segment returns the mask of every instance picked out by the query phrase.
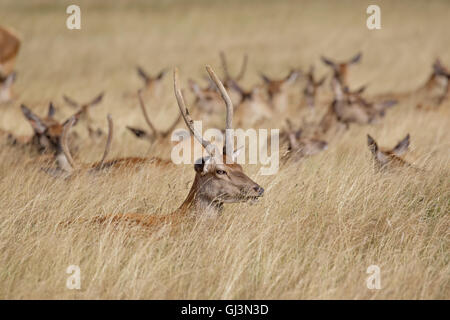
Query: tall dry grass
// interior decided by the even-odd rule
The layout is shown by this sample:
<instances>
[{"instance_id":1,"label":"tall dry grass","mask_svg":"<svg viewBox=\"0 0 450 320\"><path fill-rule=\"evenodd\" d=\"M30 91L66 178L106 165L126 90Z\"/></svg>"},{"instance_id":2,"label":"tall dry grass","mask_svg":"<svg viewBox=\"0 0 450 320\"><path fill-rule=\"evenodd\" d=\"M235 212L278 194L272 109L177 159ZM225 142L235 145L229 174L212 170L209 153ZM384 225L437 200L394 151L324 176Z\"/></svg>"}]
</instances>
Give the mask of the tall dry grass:
<instances>
[{"instance_id":1,"label":"tall dry grass","mask_svg":"<svg viewBox=\"0 0 450 320\"><path fill-rule=\"evenodd\" d=\"M329 150L314 157L283 167L276 176L258 176L258 166L246 166L246 172L266 190L263 199L254 205L242 204L228 205L217 220L184 225L183 231L171 236L164 230L149 234L137 227L116 230L75 224L63 229L58 224L74 218L117 212L168 213L182 202L194 177L192 166L181 166L175 170L148 169L115 175L81 176L70 181L54 180L40 171L41 165L26 153L3 145L0 152L0 298L88 299L177 298L258 299L381 299L446 299L450 298L449 241L450 181L449 176L450 107L448 102L436 112L420 112L408 101L392 109L381 123L371 126L355 126L331 142ZM313 62L321 75L328 71L317 58L322 54L343 59L362 49L362 63L350 71L350 81L353 86L369 83L368 94L415 89L427 78L436 55L450 65L448 3L444 1L380 1L383 30L369 32L365 25L366 1L226 1L113 2L81 1L82 31L70 31L65 28L65 8L70 2L5 0L0 5L0 24L12 26L22 35L23 44L17 64L19 101L1 108L0 127L20 135L32 133L17 107L22 102L43 114L50 99L58 106L57 118L63 119L73 111L62 103L62 94L66 93L81 100L88 100L101 90L106 90L106 100L92 111L99 127L106 127L105 113L112 113L117 128L111 156L149 155L148 143L133 138L125 129L125 125L144 125L135 99L124 99L123 92L134 90L141 85L133 69L138 63L153 73L164 67L179 66L185 85L187 77L201 78L206 62L219 70L218 50L225 49L236 66L245 51L250 55L249 71L243 83L248 86L259 81L257 71L281 77L292 65L306 68ZM427 171L423 173L404 171L376 175L366 143L366 134L370 133L383 146L392 146L409 131L412 143L407 159ZM151 101L151 116L161 128L178 114L169 76L166 80L164 95L157 101ZM67 290L65 268L73 264L81 267L81 290ZM369 290L366 286L366 268L371 265L380 266L382 290ZM103 146L86 141L78 160L84 162L99 160ZM150 154L168 157L167 150L153 149ZM276 128L282 124L270 121L266 126Z\"/></svg>"}]
</instances>

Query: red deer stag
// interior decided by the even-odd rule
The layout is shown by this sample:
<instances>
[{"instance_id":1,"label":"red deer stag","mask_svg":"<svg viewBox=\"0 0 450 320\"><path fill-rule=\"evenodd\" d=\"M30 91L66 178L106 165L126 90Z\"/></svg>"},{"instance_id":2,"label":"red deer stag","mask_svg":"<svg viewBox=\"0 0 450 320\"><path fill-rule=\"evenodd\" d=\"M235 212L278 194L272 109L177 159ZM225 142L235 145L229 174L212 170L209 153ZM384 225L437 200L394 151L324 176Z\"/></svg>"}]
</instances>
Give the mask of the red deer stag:
<instances>
[{"instance_id":1,"label":"red deer stag","mask_svg":"<svg viewBox=\"0 0 450 320\"><path fill-rule=\"evenodd\" d=\"M187 109L182 93L178 84L178 70L174 69L174 89L180 112L190 132L202 145L209 155L200 159L194 164L195 178L191 188L185 200L178 209L170 214L162 216L135 213L100 216L94 218L94 222L117 222L122 221L151 227L162 224L178 225L184 218L202 215L217 215L223 207L224 203L244 202L257 199L263 195L264 189L252 180L243 172L243 168L234 161L233 143L230 130L226 130L224 151L221 155L217 147L202 137L200 133L195 130L192 119ZM225 102L227 111L226 120L226 129L232 129L233 107L232 102L223 85L212 69L205 66L211 78L216 84Z\"/></svg>"}]
</instances>

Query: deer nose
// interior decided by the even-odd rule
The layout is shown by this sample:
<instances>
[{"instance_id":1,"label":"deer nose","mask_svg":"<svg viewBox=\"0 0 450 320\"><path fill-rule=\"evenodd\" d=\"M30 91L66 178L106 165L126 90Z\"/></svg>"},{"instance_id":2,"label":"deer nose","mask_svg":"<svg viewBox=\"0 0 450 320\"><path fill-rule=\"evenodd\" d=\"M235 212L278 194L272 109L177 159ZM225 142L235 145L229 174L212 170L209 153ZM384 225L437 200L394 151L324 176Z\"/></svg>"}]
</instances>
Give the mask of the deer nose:
<instances>
[{"instance_id":1,"label":"deer nose","mask_svg":"<svg viewBox=\"0 0 450 320\"><path fill-rule=\"evenodd\" d=\"M256 186L252 189L257 192L259 196L263 195L264 191L264 190L263 188L259 186Z\"/></svg>"}]
</instances>

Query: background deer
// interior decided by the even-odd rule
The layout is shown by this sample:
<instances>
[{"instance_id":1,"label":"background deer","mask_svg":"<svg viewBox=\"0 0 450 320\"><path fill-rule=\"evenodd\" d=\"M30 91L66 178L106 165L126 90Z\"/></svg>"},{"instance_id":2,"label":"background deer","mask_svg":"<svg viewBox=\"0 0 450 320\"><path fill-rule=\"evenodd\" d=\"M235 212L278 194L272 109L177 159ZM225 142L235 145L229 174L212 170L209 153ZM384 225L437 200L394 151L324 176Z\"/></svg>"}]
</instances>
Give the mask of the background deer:
<instances>
[{"instance_id":1,"label":"background deer","mask_svg":"<svg viewBox=\"0 0 450 320\"><path fill-rule=\"evenodd\" d=\"M239 83L243 78L245 74L247 68L248 60L248 55L244 53L243 61L240 68L239 72L234 77L230 74L226 57L225 53L222 50L220 53L220 57L224 73L224 77L222 81L223 85L227 90L232 101L234 105L238 105L242 99L241 92L235 90L233 84ZM215 88L215 84L211 83L213 88Z\"/></svg>"},{"instance_id":2,"label":"background deer","mask_svg":"<svg viewBox=\"0 0 450 320\"><path fill-rule=\"evenodd\" d=\"M215 216L221 211L224 203L244 202L257 199L263 195L264 190L244 173L242 167L235 162L236 155L233 151L233 143L229 130L225 136L225 143L223 155L219 153L218 148L202 137L200 133L195 130L181 91L178 84L178 70L174 69L174 89L180 112L190 132L202 145L209 155L198 160L194 166L195 172L195 178L187 197L178 209L170 214L163 216L158 216L143 214L123 214L103 216L94 218L94 221L99 222L111 221L112 222L123 221L136 223L147 226L154 226L161 223L176 224L183 219L189 216L189 213L195 212L195 216L207 215ZM232 129L233 107L232 102L223 85L212 69L205 66L211 78L216 84L226 105L227 114L226 119L226 129Z\"/></svg>"},{"instance_id":3,"label":"background deer","mask_svg":"<svg viewBox=\"0 0 450 320\"><path fill-rule=\"evenodd\" d=\"M62 151L61 139L63 131L64 125L68 123L69 119L62 123L55 119L55 108L52 103L50 103L46 117L41 118L30 110L29 108L22 104L21 107L21 111L30 124L34 132L34 134L29 140L34 149L40 153L45 153L56 154ZM72 117L76 120L80 117L78 112ZM73 134L70 138L73 140L77 137Z\"/></svg>"},{"instance_id":4,"label":"background deer","mask_svg":"<svg viewBox=\"0 0 450 320\"><path fill-rule=\"evenodd\" d=\"M333 77L337 79L343 86L348 86L348 71L349 67L354 65L360 62L363 53L359 53L350 59L346 61L337 62L322 56L321 59L324 64L332 68L333 72Z\"/></svg>"},{"instance_id":5,"label":"background deer","mask_svg":"<svg viewBox=\"0 0 450 320\"><path fill-rule=\"evenodd\" d=\"M21 45L21 42L18 36L11 30L4 27L0 26L0 103L7 102L13 99L12 87L14 80L15 82L16 75L14 71L15 62Z\"/></svg>"},{"instance_id":6,"label":"background deer","mask_svg":"<svg viewBox=\"0 0 450 320\"><path fill-rule=\"evenodd\" d=\"M103 134L101 129L94 130L92 126L93 122L94 122L91 116L90 111L91 108L101 103L104 96L104 92L102 92L90 101L86 103L80 103L69 97L65 95L63 97L64 100L69 106L78 110L77 112L79 115L79 120L84 123L88 131L89 137L94 138L101 136Z\"/></svg>"},{"instance_id":7,"label":"background deer","mask_svg":"<svg viewBox=\"0 0 450 320\"><path fill-rule=\"evenodd\" d=\"M450 85L449 81L450 77L450 71L443 65L439 59L436 59L433 65L433 70L431 75L422 88L418 90L419 100L417 104L417 108L422 109L434 109L438 107L449 97Z\"/></svg>"},{"instance_id":8,"label":"background deer","mask_svg":"<svg viewBox=\"0 0 450 320\"><path fill-rule=\"evenodd\" d=\"M316 80L314 76L314 66L310 66L310 68L307 74L306 75L306 85L303 91L304 100L306 104L306 106L312 109L315 107L316 103L316 98L318 89L322 86L325 81L326 77L326 76L322 77L320 80Z\"/></svg>"},{"instance_id":9,"label":"background deer","mask_svg":"<svg viewBox=\"0 0 450 320\"><path fill-rule=\"evenodd\" d=\"M398 142L396 146L392 149L380 148L374 139L369 135L367 135L367 141L369 149L374 157L376 169L396 168L405 167L411 167L411 164L410 164L400 157L407 152L410 142L410 136L408 133L405 138Z\"/></svg>"},{"instance_id":10,"label":"background deer","mask_svg":"<svg viewBox=\"0 0 450 320\"><path fill-rule=\"evenodd\" d=\"M266 74L261 74L261 78L262 78L266 87L266 91L268 96L269 102L272 108L280 112L286 112L288 105L288 90L291 85L297 80L301 73L298 70L292 69L287 76L282 79L276 79L276 80L269 78Z\"/></svg>"}]
</instances>

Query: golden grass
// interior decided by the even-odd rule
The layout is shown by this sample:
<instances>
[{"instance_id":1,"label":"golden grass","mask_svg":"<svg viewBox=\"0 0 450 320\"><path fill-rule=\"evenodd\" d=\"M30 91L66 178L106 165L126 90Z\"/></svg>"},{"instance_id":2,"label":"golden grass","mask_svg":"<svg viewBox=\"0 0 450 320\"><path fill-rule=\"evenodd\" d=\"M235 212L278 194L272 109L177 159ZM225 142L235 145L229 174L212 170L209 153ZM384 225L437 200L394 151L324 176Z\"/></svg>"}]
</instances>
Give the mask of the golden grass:
<instances>
[{"instance_id":1,"label":"golden grass","mask_svg":"<svg viewBox=\"0 0 450 320\"><path fill-rule=\"evenodd\" d=\"M150 234L137 227L116 230L75 224L61 229L58 224L74 218L116 212L169 213L184 200L194 176L192 166L181 166L175 170L146 169L135 173L79 177L69 181L55 180L45 175L29 155L3 145L0 154L0 297L12 299L32 298L57 299L198 299L325 299L450 299L449 269L450 153L450 106L448 101L438 112L419 112L410 101L395 107L381 123L371 126L355 126L331 143L328 151L298 163L283 167L276 176L257 176L259 166L246 166L246 172L267 190L263 199L254 205L242 204L228 205L217 220L183 226L183 231L171 236L164 230ZM369 94L414 89L426 79L435 56L440 56L446 65L450 65L448 3L444 1L381 1L383 30L369 32L365 25L365 1L221 1L117 2L81 1L82 31L70 31L65 28L65 8L70 2L6 0L0 4L0 22L13 27L22 35L23 43L17 64L19 101L1 108L0 127L20 135L32 133L17 107L22 102L43 114L50 99L58 106L57 118L63 119L73 111L63 105L62 94L66 93L82 101L88 100L102 90L106 91L105 101L92 111L99 127L106 128L106 112L112 113L117 128L111 156L147 155L149 148L145 141L137 141L125 129L125 124L145 127L136 100L123 98L123 92L133 91L141 85L133 69L138 63L154 74L163 67L179 66L183 83L189 77L200 78L204 73L203 65L209 63L219 72L218 50L225 49L233 66L239 64L244 51L249 53L249 71L243 83L248 86L259 81L257 71L281 77L291 66L307 68L313 62L319 74L328 72L318 59L321 54L344 59L362 49L362 63L350 71L350 81L353 86L369 83ZM375 175L365 135L369 132L383 146L392 146L409 131L412 145L406 159L427 170L424 174L406 171ZM165 90L160 100L151 102L152 117L160 127L178 115L170 74L165 81ZM67 290L65 269L72 263L81 267L81 290ZM374 264L381 268L381 291L366 288L367 267ZM94 161L101 157L103 145L86 142L78 161ZM150 153L168 158L168 150L155 149ZM282 125L274 122L265 125L276 128Z\"/></svg>"}]
</instances>

